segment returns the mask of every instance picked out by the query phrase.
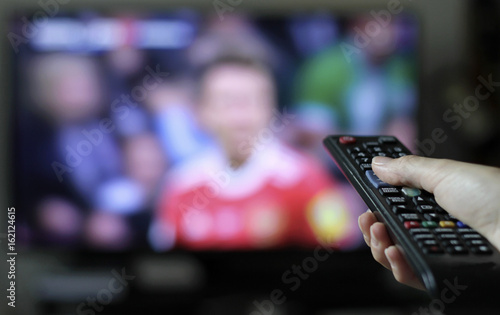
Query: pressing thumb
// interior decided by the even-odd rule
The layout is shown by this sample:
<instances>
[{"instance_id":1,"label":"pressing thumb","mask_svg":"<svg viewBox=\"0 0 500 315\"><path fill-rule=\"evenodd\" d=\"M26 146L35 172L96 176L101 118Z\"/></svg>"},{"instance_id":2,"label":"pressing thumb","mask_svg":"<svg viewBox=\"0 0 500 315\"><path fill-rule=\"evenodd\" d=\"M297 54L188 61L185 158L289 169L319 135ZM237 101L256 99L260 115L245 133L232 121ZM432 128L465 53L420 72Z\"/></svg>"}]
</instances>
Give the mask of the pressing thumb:
<instances>
[{"instance_id":1,"label":"pressing thumb","mask_svg":"<svg viewBox=\"0 0 500 315\"><path fill-rule=\"evenodd\" d=\"M413 187L423 189L432 193L436 187L443 179L454 171L454 165L449 164L459 163L447 160L427 158L413 155L410 155L395 159L378 156L372 160L372 168L376 175L383 181L393 185L397 185Z\"/></svg>"}]
</instances>

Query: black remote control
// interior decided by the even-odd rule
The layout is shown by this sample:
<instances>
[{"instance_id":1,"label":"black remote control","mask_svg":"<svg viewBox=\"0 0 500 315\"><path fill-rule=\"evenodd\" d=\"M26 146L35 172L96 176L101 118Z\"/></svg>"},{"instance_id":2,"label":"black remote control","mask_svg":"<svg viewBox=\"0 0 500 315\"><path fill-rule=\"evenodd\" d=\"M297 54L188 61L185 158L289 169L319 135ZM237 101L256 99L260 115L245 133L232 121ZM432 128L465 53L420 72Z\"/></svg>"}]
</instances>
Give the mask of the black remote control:
<instances>
[{"instance_id":1,"label":"black remote control","mask_svg":"<svg viewBox=\"0 0 500 315\"><path fill-rule=\"evenodd\" d=\"M425 191L408 187L392 186L380 180L373 172L371 166L372 158L376 156L385 156L396 158L412 154L396 137L390 136L328 136L324 141L324 145L344 174L379 220L385 224L392 239L401 251L432 297L438 299L450 299L454 293L453 300L475 303L499 303L500 297L500 252L476 231L448 213L436 203L433 195Z\"/></svg>"}]
</instances>

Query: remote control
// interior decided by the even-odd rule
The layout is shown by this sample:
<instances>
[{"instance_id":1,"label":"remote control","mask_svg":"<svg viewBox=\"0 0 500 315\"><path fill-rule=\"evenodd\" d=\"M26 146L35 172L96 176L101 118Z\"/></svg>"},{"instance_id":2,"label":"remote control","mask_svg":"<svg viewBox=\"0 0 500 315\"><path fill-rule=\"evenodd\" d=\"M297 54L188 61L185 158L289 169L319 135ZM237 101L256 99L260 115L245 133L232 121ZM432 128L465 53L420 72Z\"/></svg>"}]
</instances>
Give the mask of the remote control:
<instances>
[{"instance_id":1,"label":"remote control","mask_svg":"<svg viewBox=\"0 0 500 315\"><path fill-rule=\"evenodd\" d=\"M328 136L324 141L324 145L344 174L360 195L379 221L385 224L393 241L401 251L432 297L440 300L447 299L460 300L475 303L485 303L491 295L490 301L498 304L500 288L500 252L476 231L448 213L436 203L433 195L425 191L409 187L392 186L380 180L372 170L372 158L376 156L385 156L396 158L412 154L395 136ZM492 292L487 292L492 288L497 288Z\"/></svg>"}]
</instances>

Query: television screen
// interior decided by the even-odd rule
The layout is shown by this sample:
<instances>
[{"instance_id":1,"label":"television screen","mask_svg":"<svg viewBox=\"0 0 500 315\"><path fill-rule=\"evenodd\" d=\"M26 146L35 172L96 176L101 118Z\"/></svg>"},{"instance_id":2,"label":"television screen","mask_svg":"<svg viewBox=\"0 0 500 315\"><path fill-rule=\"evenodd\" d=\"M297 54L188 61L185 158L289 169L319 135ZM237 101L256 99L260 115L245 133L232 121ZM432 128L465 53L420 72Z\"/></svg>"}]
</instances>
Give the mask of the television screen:
<instances>
[{"instance_id":1,"label":"television screen","mask_svg":"<svg viewBox=\"0 0 500 315\"><path fill-rule=\"evenodd\" d=\"M198 250L249 250L291 247L311 248L320 244L342 250L357 249L363 240L357 226L357 216L367 208L335 166L322 147L321 140L329 133L395 134L410 148L416 133L415 114L418 101L418 23L413 15L380 16L376 14L334 15L330 11L275 16L221 12L211 15L191 10L163 12L107 14L85 11L42 19L14 19L8 37L14 52L14 149L15 203L18 207L18 244L28 248L42 247L110 251L126 251L148 248L157 252L175 249Z\"/></svg>"}]
</instances>

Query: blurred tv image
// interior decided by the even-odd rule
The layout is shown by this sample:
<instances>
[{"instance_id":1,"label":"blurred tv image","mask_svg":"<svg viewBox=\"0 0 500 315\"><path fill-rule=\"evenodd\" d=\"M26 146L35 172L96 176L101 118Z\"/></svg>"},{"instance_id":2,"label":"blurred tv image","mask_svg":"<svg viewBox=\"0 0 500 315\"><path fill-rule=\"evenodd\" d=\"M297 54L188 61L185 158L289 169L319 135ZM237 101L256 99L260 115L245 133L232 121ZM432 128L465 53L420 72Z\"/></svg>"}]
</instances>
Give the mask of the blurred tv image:
<instances>
[{"instance_id":1,"label":"blurred tv image","mask_svg":"<svg viewBox=\"0 0 500 315\"><path fill-rule=\"evenodd\" d=\"M15 83L14 130L15 144L15 196L19 211L18 231L19 244L27 248L81 249L107 251L151 250L161 252L175 249L196 250L253 250L291 247L311 248L320 244L342 250L351 250L360 247L362 237L357 227L357 216L367 209L322 148L322 138L332 133L397 135L409 148L416 131L414 117L418 103L417 64L418 25L414 15L393 16L390 24L379 24L369 15L337 15L323 12L283 16L257 16L246 14L209 15L187 9L164 13L106 15L90 12L53 17L26 43L20 45L13 67L19 74ZM14 31L21 26L13 23L11 27Z\"/></svg>"}]
</instances>

